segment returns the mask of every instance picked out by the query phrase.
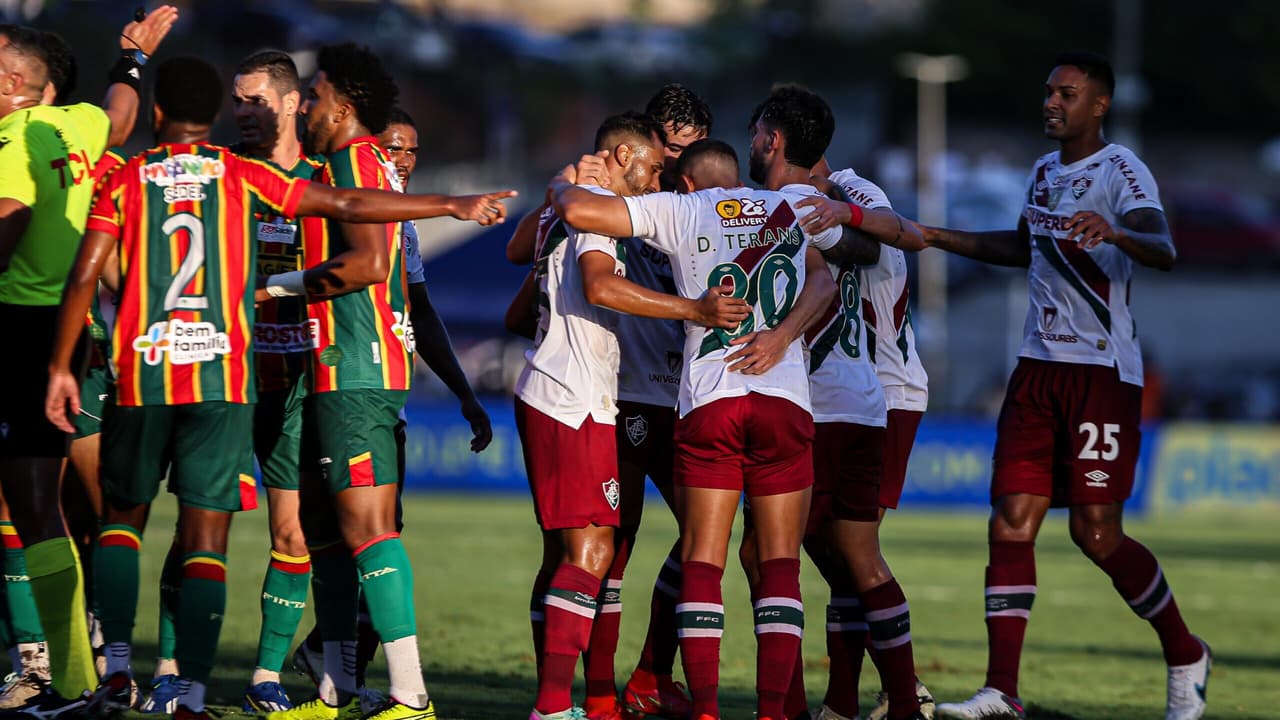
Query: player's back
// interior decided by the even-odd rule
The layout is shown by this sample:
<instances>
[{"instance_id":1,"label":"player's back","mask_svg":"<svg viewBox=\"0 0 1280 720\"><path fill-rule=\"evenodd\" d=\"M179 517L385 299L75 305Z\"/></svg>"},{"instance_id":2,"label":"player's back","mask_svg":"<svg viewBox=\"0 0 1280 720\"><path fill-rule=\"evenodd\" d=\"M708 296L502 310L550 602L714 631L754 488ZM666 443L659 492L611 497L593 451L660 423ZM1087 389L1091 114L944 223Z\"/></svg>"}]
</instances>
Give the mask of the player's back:
<instances>
[{"instance_id":1,"label":"player's back","mask_svg":"<svg viewBox=\"0 0 1280 720\"><path fill-rule=\"evenodd\" d=\"M737 349L729 343L754 331L776 327L791 311L805 281L805 248L812 241L800 228L797 218L808 213L792 204L818 192L809 185L790 185L776 191L741 188L716 188L685 195L662 193L626 199L637 236L671 256L677 288L683 297L696 299L712 287L725 286L752 306L752 314L732 331L686 325L685 370L680 389L680 415L719 398L741 396L753 392L784 398L809 411L809 392L801 342L792 343L780 364L760 376L728 372L724 357ZM840 230L832 229L812 240L819 249L830 248L840 239Z\"/></svg>"},{"instance_id":2,"label":"player's back","mask_svg":"<svg viewBox=\"0 0 1280 720\"><path fill-rule=\"evenodd\" d=\"M918 353L909 305L909 280L905 255L902 250L882 244L877 263L860 267L858 278L863 299L862 311L867 339L865 347L883 387L888 408L924 411L927 406L928 393L927 386L928 378ZM867 209L892 209L891 203L880 187L849 168L831 173L830 180L840 185L854 202Z\"/></svg>"},{"instance_id":3,"label":"player's back","mask_svg":"<svg viewBox=\"0 0 1280 720\"><path fill-rule=\"evenodd\" d=\"M863 300L860 288L861 269L853 265L842 268L828 261L827 267L836 281L836 295L806 332L805 338L809 351L809 375L814 422L838 422L880 427L886 425L886 410L884 389L869 359L867 331L863 319Z\"/></svg>"},{"instance_id":4,"label":"player's back","mask_svg":"<svg viewBox=\"0 0 1280 720\"><path fill-rule=\"evenodd\" d=\"M1123 382L1142 385L1142 364L1136 329L1128 305L1133 262L1121 248L1106 242L1086 250L1078 246L1065 224L1079 211L1095 212L1115 228L1126 213L1139 208L1161 209L1155 182L1145 165L1127 148L1112 143L1086 158L1063 166L1057 151L1039 158L1032 171L1024 214L1031 238L1031 262L1028 277L1030 299L1021 356L1052 361L1117 366Z\"/></svg>"},{"instance_id":5,"label":"player's back","mask_svg":"<svg viewBox=\"0 0 1280 720\"><path fill-rule=\"evenodd\" d=\"M524 402L545 414L576 428L589 415L597 422L613 424L616 411L619 348L615 333L617 315L589 303L585 296L579 264L580 254L598 250L615 258L615 271L622 275L624 266L617 261L617 243L613 238L579 232L566 224L548 207L540 218L535 249L534 273L537 286L537 324L534 347L526 353L526 365L516 385L516 393Z\"/></svg>"},{"instance_id":6,"label":"player's back","mask_svg":"<svg viewBox=\"0 0 1280 720\"><path fill-rule=\"evenodd\" d=\"M139 154L109 176L101 186L87 228L108 232L117 238L121 276L120 300L110 348L118 380L118 404L129 406L223 401L242 403L255 401L250 347L254 317L254 273L255 247L249 229L251 196L265 196L291 214L303 187L261 163L242 160L221 147L204 144L165 144Z\"/></svg>"}]
</instances>

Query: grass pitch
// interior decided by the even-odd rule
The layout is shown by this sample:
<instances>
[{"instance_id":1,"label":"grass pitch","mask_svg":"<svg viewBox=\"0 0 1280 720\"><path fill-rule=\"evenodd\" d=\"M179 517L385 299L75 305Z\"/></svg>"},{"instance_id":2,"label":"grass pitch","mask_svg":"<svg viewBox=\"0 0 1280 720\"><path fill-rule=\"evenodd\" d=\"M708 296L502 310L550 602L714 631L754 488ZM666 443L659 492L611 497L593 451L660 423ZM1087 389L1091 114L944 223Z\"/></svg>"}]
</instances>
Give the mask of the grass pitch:
<instances>
[{"instance_id":1,"label":"grass pitch","mask_svg":"<svg viewBox=\"0 0 1280 720\"><path fill-rule=\"evenodd\" d=\"M528 593L540 555L540 540L527 497L414 495L406 498L406 544L415 566L419 635L429 689L442 718L527 718L534 695L534 671L528 620ZM1063 514L1048 518L1037 547L1039 593L1029 629L1019 686L1032 718L1095 720L1157 720L1164 716L1165 670L1154 632L1128 610L1105 576L1070 544ZM1257 720L1280 717L1280 537L1275 518L1225 515L1131 522L1127 530L1157 553L1190 627L1212 645L1215 656L1207 716L1217 719ZM964 700L983 682L986 652L982 583L986 559L985 518L975 515L911 511L891 513L884 526L882 548L911 602L915 655L920 677L940 701ZM211 693L212 703L236 707L253 666L260 618L258 597L269 550L266 513L260 509L235 518L229 555L229 601ZM645 629L652 581L676 531L665 506L650 504L624 587L624 610L617 664L618 683L625 682L637 657ZM725 580L726 628L722 653L722 713L727 718L749 718L754 710L754 640L746 585L732 558ZM176 509L167 495L157 506L143 544L141 595L134 658L139 678L150 675L156 632L157 583ZM814 570L806 565L802 576L808 631L803 645L810 705L819 704L826 685L823 616L828 593ZM868 660L861 685L864 714L880 684ZM305 699L313 690L304 678L286 671L284 681L294 700ZM385 667L379 658L370 672L371 685L385 689ZM311 626L310 610L298 637Z\"/></svg>"}]
</instances>

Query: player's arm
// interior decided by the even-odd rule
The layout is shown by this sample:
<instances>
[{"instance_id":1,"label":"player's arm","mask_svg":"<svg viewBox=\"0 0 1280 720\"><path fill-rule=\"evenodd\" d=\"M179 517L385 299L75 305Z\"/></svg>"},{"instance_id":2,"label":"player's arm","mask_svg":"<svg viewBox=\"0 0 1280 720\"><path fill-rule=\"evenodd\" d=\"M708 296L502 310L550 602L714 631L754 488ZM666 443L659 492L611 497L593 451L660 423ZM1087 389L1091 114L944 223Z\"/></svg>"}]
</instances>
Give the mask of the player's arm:
<instances>
[{"instance_id":1,"label":"player's arm","mask_svg":"<svg viewBox=\"0 0 1280 720\"><path fill-rule=\"evenodd\" d=\"M553 205L564 222L577 230L613 237L630 237L634 235L630 214L624 200L617 196L601 195L574 184L576 172L573 166L568 166L551 181L550 190Z\"/></svg>"},{"instance_id":2,"label":"player's arm","mask_svg":"<svg viewBox=\"0 0 1280 720\"><path fill-rule=\"evenodd\" d=\"M888 207L867 208L855 203L842 186L820 176L814 176L810 179L816 187L827 195L826 199L818 197L806 198L798 203L796 207L812 207L816 209L801 221L803 229L811 234L816 234L836 225L850 226L877 243L891 246L906 251L919 251L926 247L918 229L906 219Z\"/></svg>"},{"instance_id":3,"label":"player's arm","mask_svg":"<svg viewBox=\"0 0 1280 720\"><path fill-rule=\"evenodd\" d=\"M460 401L462 415L469 423L473 432L471 447L472 452L480 452L492 441L492 430L490 418L478 400L454 353L446 327L431 302L425 282L408 284L408 294L410 302L410 318L416 342L416 350L428 366Z\"/></svg>"},{"instance_id":4,"label":"player's arm","mask_svg":"<svg viewBox=\"0 0 1280 720\"><path fill-rule=\"evenodd\" d=\"M65 432L74 432L74 427L69 419L68 404L71 418L80 412L79 392L76 377L71 368L72 354L83 330L85 319L97 290L98 278L116 244L115 238L107 232L92 229L84 236L65 286L56 328L56 334L49 366L49 381L46 399L46 414L50 422Z\"/></svg>"},{"instance_id":5,"label":"player's arm","mask_svg":"<svg viewBox=\"0 0 1280 720\"><path fill-rule=\"evenodd\" d=\"M506 257L509 262L518 265L528 265L533 262L536 243L537 231L542 213L549 207L549 202L544 202L543 204L526 214L517 225L513 234L506 247Z\"/></svg>"},{"instance_id":6,"label":"player's arm","mask_svg":"<svg viewBox=\"0 0 1280 720\"><path fill-rule=\"evenodd\" d=\"M343 223L340 228L349 249L315 266L301 271L301 281L309 302L320 302L369 287L386 281L390 270L385 224ZM270 282L265 291L271 296Z\"/></svg>"},{"instance_id":7,"label":"player's arm","mask_svg":"<svg viewBox=\"0 0 1280 720\"><path fill-rule=\"evenodd\" d=\"M297 206L296 215L325 217L345 223L385 223L448 216L463 220L473 220L484 226L504 222L506 211L501 200L516 196L518 192L511 190L464 196L455 196L431 194L411 194L361 188L337 188L321 183L307 183Z\"/></svg>"},{"instance_id":8,"label":"player's arm","mask_svg":"<svg viewBox=\"0 0 1280 720\"><path fill-rule=\"evenodd\" d=\"M142 64L124 55L109 71L110 81L102 107L110 122L110 128L107 148L125 144L135 125L139 103L140 71ZM142 19L133 21L124 26L119 39L122 52L127 53L139 50L143 55L143 62L152 55L174 24L178 16L177 8L170 5L163 5L153 10Z\"/></svg>"},{"instance_id":9,"label":"player's arm","mask_svg":"<svg viewBox=\"0 0 1280 720\"><path fill-rule=\"evenodd\" d=\"M806 266L805 284L787 316L774 328L757 331L731 341L730 345L746 345L738 351L726 356L725 361L731 363L728 370L747 374L763 374L778 364L784 357L788 347L803 336L804 332L821 316L823 309L830 305L836 292L836 285L824 259L824 254L812 246L806 246L805 262Z\"/></svg>"},{"instance_id":10,"label":"player's arm","mask_svg":"<svg viewBox=\"0 0 1280 720\"><path fill-rule=\"evenodd\" d=\"M504 325L508 331L514 334L531 340L535 338L537 327L536 304L537 285L534 272L530 271L513 298L504 317Z\"/></svg>"},{"instance_id":11,"label":"player's arm","mask_svg":"<svg viewBox=\"0 0 1280 720\"><path fill-rule=\"evenodd\" d=\"M731 330L737 327L751 311L751 306L741 299L732 297L730 292L723 287L711 288L697 301L651 290L614 274L615 259L605 252L589 251L578 257L586 299L592 304L632 315L671 320L685 320L702 326Z\"/></svg>"},{"instance_id":12,"label":"player's arm","mask_svg":"<svg viewBox=\"0 0 1280 720\"><path fill-rule=\"evenodd\" d=\"M0 273L7 271L12 257L30 221L32 213L31 208L20 200L6 197L0 199Z\"/></svg>"},{"instance_id":13,"label":"player's arm","mask_svg":"<svg viewBox=\"0 0 1280 720\"><path fill-rule=\"evenodd\" d=\"M1158 208L1144 207L1129 211L1120 219L1119 228L1113 227L1102 216L1090 211L1079 211L1065 224L1070 233L1069 238L1078 242L1080 247L1087 250L1103 242L1113 243L1139 264L1165 271L1171 270L1176 260L1176 251L1164 213Z\"/></svg>"},{"instance_id":14,"label":"player's arm","mask_svg":"<svg viewBox=\"0 0 1280 720\"><path fill-rule=\"evenodd\" d=\"M1024 218L1020 218L1016 231L995 231L969 232L919 225L917 227L927 246L933 247L994 265L1017 267L1029 267L1031 258L1029 228Z\"/></svg>"}]
</instances>

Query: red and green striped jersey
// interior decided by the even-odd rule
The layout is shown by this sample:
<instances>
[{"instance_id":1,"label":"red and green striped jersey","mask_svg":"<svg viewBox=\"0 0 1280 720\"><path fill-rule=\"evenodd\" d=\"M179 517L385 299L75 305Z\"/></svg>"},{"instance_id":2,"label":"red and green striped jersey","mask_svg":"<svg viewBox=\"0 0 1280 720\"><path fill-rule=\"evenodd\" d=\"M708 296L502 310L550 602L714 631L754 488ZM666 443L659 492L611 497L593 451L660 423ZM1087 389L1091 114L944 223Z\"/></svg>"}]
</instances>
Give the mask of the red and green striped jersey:
<instances>
[{"instance_id":1,"label":"red and green striped jersey","mask_svg":"<svg viewBox=\"0 0 1280 720\"><path fill-rule=\"evenodd\" d=\"M255 314L253 298L256 249L251 228L250 202L257 196L285 215L292 216L309 181L289 177L268 165L236 156L224 148L205 144L166 144L138 154L106 179L97 195L86 229L106 232L117 239L121 279L120 300L111 341L111 359L117 381L117 403L122 406L169 405L216 401L248 403L256 401L252 370L251 338Z\"/></svg>"},{"instance_id":2,"label":"red and green striped jersey","mask_svg":"<svg viewBox=\"0 0 1280 720\"><path fill-rule=\"evenodd\" d=\"M89 362L89 368L99 368L107 365L107 358L109 354L108 329L101 308L102 285L99 285L99 292L94 295L90 309L86 317L86 323L91 343ZM90 171L95 187L95 193L111 173L126 162L124 158L115 147L106 151Z\"/></svg>"},{"instance_id":3,"label":"red and green striped jersey","mask_svg":"<svg viewBox=\"0 0 1280 720\"><path fill-rule=\"evenodd\" d=\"M309 305L309 312L316 334L316 345L310 367L311 389L315 392L355 389L407 390L410 386L412 371L412 333L408 330L408 307L400 222L384 225L390 271L385 281L354 292ZM357 138L326 157L326 163L316 180L338 187L358 187L391 190L394 171L374 137ZM304 260L307 267L314 267L348 250L339 222L306 217L302 223Z\"/></svg>"},{"instance_id":4,"label":"red and green striped jersey","mask_svg":"<svg viewBox=\"0 0 1280 720\"><path fill-rule=\"evenodd\" d=\"M314 346L313 332L304 297L285 297L262 303L258 309L253 342L256 384L258 392L287 390L300 380L305 369L309 352ZM254 197L250 206L253 214L251 228L257 243L257 274L262 277L302 269L301 245L297 219L285 216L265 202ZM289 169L267 162L273 167L292 177L310 180L323 166L323 160L300 155Z\"/></svg>"}]
</instances>

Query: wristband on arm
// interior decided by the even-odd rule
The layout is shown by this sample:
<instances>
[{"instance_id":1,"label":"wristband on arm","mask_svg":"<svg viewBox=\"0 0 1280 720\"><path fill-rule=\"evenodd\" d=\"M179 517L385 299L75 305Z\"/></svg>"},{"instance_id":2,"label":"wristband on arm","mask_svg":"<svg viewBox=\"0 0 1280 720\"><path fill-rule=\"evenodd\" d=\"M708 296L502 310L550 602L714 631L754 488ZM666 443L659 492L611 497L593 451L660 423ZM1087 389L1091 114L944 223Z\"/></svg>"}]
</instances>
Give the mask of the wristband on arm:
<instances>
[{"instance_id":1,"label":"wristband on arm","mask_svg":"<svg viewBox=\"0 0 1280 720\"><path fill-rule=\"evenodd\" d=\"M302 296L306 294L304 279L304 271L298 270L289 272L276 274L269 276L266 281L265 289L270 296L278 298Z\"/></svg>"},{"instance_id":2,"label":"wristband on arm","mask_svg":"<svg viewBox=\"0 0 1280 720\"><path fill-rule=\"evenodd\" d=\"M864 213L862 207L854 203L847 203L850 209L851 215L848 225L851 227L856 228L860 227L863 221Z\"/></svg>"},{"instance_id":3,"label":"wristband on arm","mask_svg":"<svg viewBox=\"0 0 1280 720\"><path fill-rule=\"evenodd\" d=\"M115 63L109 70L108 77L110 84L121 83L129 86L136 92L140 92L142 67L146 63L148 56L140 50L122 50L120 56Z\"/></svg>"}]
</instances>

